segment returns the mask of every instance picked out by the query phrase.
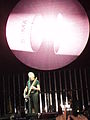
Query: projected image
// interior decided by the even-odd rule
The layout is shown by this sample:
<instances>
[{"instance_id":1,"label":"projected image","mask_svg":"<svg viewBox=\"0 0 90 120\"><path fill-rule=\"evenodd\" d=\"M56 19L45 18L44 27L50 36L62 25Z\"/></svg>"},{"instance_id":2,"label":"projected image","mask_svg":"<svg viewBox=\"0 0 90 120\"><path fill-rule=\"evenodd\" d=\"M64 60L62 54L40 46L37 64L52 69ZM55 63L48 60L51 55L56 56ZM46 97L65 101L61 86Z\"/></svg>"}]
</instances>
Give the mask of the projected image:
<instances>
[{"instance_id":1,"label":"projected image","mask_svg":"<svg viewBox=\"0 0 90 120\"><path fill-rule=\"evenodd\" d=\"M42 0L21 0L14 8L8 18L6 28L6 35L8 44L14 55L23 63L28 66L36 69L45 70L51 70L61 68L69 64L73 61L81 54L85 47L87 43L89 35L89 21L85 11L83 8L77 1L73 0L56 0L58 1L52 0L53 1L47 0L48 1Z\"/></svg>"}]
</instances>

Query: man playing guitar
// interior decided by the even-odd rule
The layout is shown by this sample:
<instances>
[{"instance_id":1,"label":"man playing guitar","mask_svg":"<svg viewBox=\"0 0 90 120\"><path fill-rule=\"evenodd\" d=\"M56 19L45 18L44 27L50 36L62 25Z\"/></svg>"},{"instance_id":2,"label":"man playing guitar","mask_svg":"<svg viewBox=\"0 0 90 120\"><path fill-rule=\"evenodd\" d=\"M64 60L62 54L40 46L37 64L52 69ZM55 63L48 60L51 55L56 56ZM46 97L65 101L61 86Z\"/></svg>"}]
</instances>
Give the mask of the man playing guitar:
<instances>
[{"instance_id":1,"label":"man playing guitar","mask_svg":"<svg viewBox=\"0 0 90 120\"><path fill-rule=\"evenodd\" d=\"M34 108L35 113L38 113L38 108L39 110L38 105L38 96L40 89L40 84L38 80L37 81L37 76L35 79L35 74L33 72L29 72L28 74L28 78L29 78L27 82L26 86L24 90L24 96L26 103L28 100L29 106L29 113L32 113L32 108Z\"/></svg>"}]
</instances>

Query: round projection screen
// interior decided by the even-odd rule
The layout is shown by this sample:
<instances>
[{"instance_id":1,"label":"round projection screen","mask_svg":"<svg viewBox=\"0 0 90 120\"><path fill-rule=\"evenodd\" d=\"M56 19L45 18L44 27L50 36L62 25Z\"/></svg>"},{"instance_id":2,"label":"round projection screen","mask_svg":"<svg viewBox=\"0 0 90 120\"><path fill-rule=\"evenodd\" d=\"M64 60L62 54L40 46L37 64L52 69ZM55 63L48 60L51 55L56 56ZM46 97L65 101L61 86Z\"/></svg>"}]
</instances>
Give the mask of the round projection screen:
<instances>
[{"instance_id":1,"label":"round projection screen","mask_svg":"<svg viewBox=\"0 0 90 120\"><path fill-rule=\"evenodd\" d=\"M82 6L80 5L78 1L74 0L22 0L18 2L18 3L14 8L10 14L7 21L6 30L6 35L8 44L13 53L21 62L30 67L33 68L41 70L51 70L61 68L69 64L73 61L81 54L85 47L87 43L89 35L89 21L86 13Z\"/></svg>"}]
</instances>

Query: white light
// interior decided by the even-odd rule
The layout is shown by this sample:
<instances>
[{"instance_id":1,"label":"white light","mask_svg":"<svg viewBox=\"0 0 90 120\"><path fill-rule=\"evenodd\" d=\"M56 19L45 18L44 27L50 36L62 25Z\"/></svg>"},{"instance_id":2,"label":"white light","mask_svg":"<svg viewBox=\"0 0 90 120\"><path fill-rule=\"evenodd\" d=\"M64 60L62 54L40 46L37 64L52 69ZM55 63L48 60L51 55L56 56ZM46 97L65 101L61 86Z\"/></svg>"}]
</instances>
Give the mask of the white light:
<instances>
[{"instance_id":1,"label":"white light","mask_svg":"<svg viewBox=\"0 0 90 120\"><path fill-rule=\"evenodd\" d=\"M62 55L60 54L67 55L78 55L80 54L82 49L83 49L80 45L85 46L87 41L82 41L82 35L81 37L77 36L80 34L80 30L78 27L78 23L75 23L70 20L66 18L61 14L59 13L55 19L55 16L53 15L42 16L40 15L35 15L33 14L29 16L28 14L16 15L15 14L13 15L8 19L6 33L8 39L8 43L11 49L14 50L26 51L31 52L38 51L44 39L46 41L46 45L49 47L51 43L52 40L55 54L57 54ZM12 18L12 23L11 21Z\"/></svg>"}]
</instances>

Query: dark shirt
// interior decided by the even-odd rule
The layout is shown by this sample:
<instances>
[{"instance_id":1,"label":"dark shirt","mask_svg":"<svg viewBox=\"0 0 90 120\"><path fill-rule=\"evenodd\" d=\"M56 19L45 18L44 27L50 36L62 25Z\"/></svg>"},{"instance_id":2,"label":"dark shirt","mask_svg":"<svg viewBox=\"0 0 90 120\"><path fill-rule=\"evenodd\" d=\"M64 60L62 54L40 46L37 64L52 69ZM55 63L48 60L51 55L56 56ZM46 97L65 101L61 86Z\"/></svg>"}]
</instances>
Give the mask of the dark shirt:
<instances>
[{"instance_id":1,"label":"dark shirt","mask_svg":"<svg viewBox=\"0 0 90 120\"><path fill-rule=\"evenodd\" d=\"M28 80L26 86L28 87L28 91L29 90L31 86L34 81L32 81ZM33 86L36 87L38 86L36 85L40 85L39 81L37 79ZM31 93L34 93L38 90L31 90Z\"/></svg>"}]
</instances>

